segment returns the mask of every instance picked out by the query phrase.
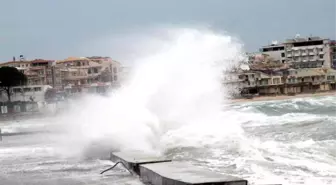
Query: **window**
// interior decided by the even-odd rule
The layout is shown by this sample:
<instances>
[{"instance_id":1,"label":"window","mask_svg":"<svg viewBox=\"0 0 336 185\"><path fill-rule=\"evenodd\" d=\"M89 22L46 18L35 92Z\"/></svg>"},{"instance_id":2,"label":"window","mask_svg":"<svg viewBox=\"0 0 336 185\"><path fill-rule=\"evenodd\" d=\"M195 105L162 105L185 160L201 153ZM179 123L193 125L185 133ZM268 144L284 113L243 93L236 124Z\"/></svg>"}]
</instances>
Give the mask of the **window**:
<instances>
[{"instance_id":1,"label":"window","mask_svg":"<svg viewBox=\"0 0 336 185\"><path fill-rule=\"evenodd\" d=\"M119 78L115 75L114 77L114 81L117 81L118 79Z\"/></svg>"},{"instance_id":2,"label":"window","mask_svg":"<svg viewBox=\"0 0 336 185\"><path fill-rule=\"evenodd\" d=\"M117 68L115 66L113 69L114 74L115 73L117 73Z\"/></svg>"},{"instance_id":3,"label":"window","mask_svg":"<svg viewBox=\"0 0 336 185\"><path fill-rule=\"evenodd\" d=\"M14 88L13 91L14 93L18 93L22 92L21 88Z\"/></svg>"},{"instance_id":4,"label":"window","mask_svg":"<svg viewBox=\"0 0 336 185\"><path fill-rule=\"evenodd\" d=\"M37 92L42 90L42 88L40 87L34 87L34 91Z\"/></svg>"},{"instance_id":5,"label":"window","mask_svg":"<svg viewBox=\"0 0 336 185\"><path fill-rule=\"evenodd\" d=\"M24 92L30 92L31 90L31 88L24 88L24 90L23 88Z\"/></svg>"},{"instance_id":6,"label":"window","mask_svg":"<svg viewBox=\"0 0 336 185\"><path fill-rule=\"evenodd\" d=\"M285 53L281 53L281 57L285 57Z\"/></svg>"},{"instance_id":7,"label":"window","mask_svg":"<svg viewBox=\"0 0 336 185\"><path fill-rule=\"evenodd\" d=\"M322 54L320 54L319 57L321 59L323 59L324 55Z\"/></svg>"}]
</instances>

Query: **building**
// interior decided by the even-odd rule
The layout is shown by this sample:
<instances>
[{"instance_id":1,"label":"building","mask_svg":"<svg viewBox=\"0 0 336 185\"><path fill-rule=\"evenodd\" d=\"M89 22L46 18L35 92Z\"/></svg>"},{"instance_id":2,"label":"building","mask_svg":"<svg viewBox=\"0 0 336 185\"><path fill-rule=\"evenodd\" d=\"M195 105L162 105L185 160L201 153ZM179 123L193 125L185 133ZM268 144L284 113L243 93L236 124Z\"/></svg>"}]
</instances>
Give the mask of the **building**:
<instances>
[{"instance_id":1,"label":"building","mask_svg":"<svg viewBox=\"0 0 336 185\"><path fill-rule=\"evenodd\" d=\"M318 68L322 67L329 68L331 67L330 48L330 39L325 39L318 37L312 37L304 38L296 37L298 38L286 40L285 45L286 61L292 63L292 67L297 68Z\"/></svg>"},{"instance_id":2,"label":"building","mask_svg":"<svg viewBox=\"0 0 336 185\"><path fill-rule=\"evenodd\" d=\"M120 67L120 63L115 61L108 57L70 57L61 61L57 61L56 67L60 69L60 77L62 81L62 87L68 94L72 94L84 92L89 92L104 93L110 88L119 85Z\"/></svg>"},{"instance_id":3,"label":"building","mask_svg":"<svg viewBox=\"0 0 336 185\"><path fill-rule=\"evenodd\" d=\"M58 78L60 77L59 73L60 70L54 67L54 61L52 60L36 59L35 60L27 61L12 61L0 64L0 67L3 66L15 67L20 71L24 73L27 77L28 78L27 85L49 85L54 87L59 86L61 86L61 80Z\"/></svg>"},{"instance_id":4,"label":"building","mask_svg":"<svg viewBox=\"0 0 336 185\"><path fill-rule=\"evenodd\" d=\"M61 77L64 86L70 85L74 86L78 86L83 85L99 82L100 80L101 74L103 70L103 66L84 57L70 57L66 59L61 61L57 61L57 62L56 66L60 68L61 68Z\"/></svg>"},{"instance_id":5,"label":"building","mask_svg":"<svg viewBox=\"0 0 336 185\"><path fill-rule=\"evenodd\" d=\"M285 49L285 45L283 43L279 44L277 43L279 42L273 42L272 44L267 46L263 46L260 50L261 53L264 54L265 54L271 58L274 62L279 63L285 63L286 61Z\"/></svg>"},{"instance_id":6,"label":"building","mask_svg":"<svg viewBox=\"0 0 336 185\"><path fill-rule=\"evenodd\" d=\"M19 101L44 102L45 100L45 94L48 89L52 88L51 86L47 85L28 85L26 86L18 86L11 88L11 100L12 102ZM2 91L1 93L0 91L0 102L4 102L8 101L8 98L6 92Z\"/></svg>"},{"instance_id":7,"label":"building","mask_svg":"<svg viewBox=\"0 0 336 185\"><path fill-rule=\"evenodd\" d=\"M292 39L288 39L282 43L273 42L271 45L262 47L260 50L261 53L266 54L272 58L276 62L289 64L290 67L295 68L317 68L322 67L329 68L333 66L332 58L330 52L331 54L331 46L333 42L330 41L330 39L325 39L318 37L309 37L305 38L297 36Z\"/></svg>"},{"instance_id":8,"label":"building","mask_svg":"<svg viewBox=\"0 0 336 185\"><path fill-rule=\"evenodd\" d=\"M304 93L310 93L321 92L325 91L336 90L336 70L329 68L306 68L304 69L290 69L282 71L278 71L271 74L269 74L259 71L255 71L253 76L251 72L245 72L245 75L241 74L248 84L250 86L243 86L245 93L257 94L262 95L278 95L282 94L286 95ZM247 78L250 74L252 78L255 77L255 79ZM255 85L253 86L253 81L255 81Z\"/></svg>"},{"instance_id":9,"label":"building","mask_svg":"<svg viewBox=\"0 0 336 185\"><path fill-rule=\"evenodd\" d=\"M91 56L93 57L87 57L88 59L101 65L106 69L104 73L106 73L103 75L105 79L102 80L107 81L108 81L115 85L119 85L120 84L121 74L121 64L118 62L114 60L113 60L109 57Z\"/></svg>"},{"instance_id":10,"label":"building","mask_svg":"<svg viewBox=\"0 0 336 185\"><path fill-rule=\"evenodd\" d=\"M336 40L332 40L331 42L330 40L330 53L331 63L331 67L334 69L336 69Z\"/></svg>"},{"instance_id":11,"label":"building","mask_svg":"<svg viewBox=\"0 0 336 185\"><path fill-rule=\"evenodd\" d=\"M21 70L21 71L29 68L30 66L30 62L28 61L10 61L8 62L0 63L0 67L6 66L11 67L15 67L19 70Z\"/></svg>"}]
</instances>

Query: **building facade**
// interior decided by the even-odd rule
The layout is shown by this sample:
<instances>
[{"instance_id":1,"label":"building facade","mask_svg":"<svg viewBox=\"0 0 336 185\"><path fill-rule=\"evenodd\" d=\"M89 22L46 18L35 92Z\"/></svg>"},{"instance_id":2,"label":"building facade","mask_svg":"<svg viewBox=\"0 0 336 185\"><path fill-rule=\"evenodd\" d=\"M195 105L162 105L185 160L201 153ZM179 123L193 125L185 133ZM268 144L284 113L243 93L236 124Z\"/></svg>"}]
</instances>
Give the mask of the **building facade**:
<instances>
[{"instance_id":1,"label":"building facade","mask_svg":"<svg viewBox=\"0 0 336 185\"><path fill-rule=\"evenodd\" d=\"M334 66L333 62L333 58L331 52L336 51L330 48L335 44L329 39L325 39L318 37L311 37L303 38L298 36L292 39L288 39L282 43L274 43L268 46L263 46L260 50L261 53L269 55L275 62L286 64L293 68L318 68L322 67L327 68Z\"/></svg>"},{"instance_id":2,"label":"building facade","mask_svg":"<svg viewBox=\"0 0 336 185\"><path fill-rule=\"evenodd\" d=\"M61 90L72 88L79 89L83 87L87 87L92 86L93 90L101 87L105 88L107 86L118 86L120 82L121 77L121 65L119 62L115 61L108 57L70 57L66 59L58 61L53 60L49 60L37 59L29 61L13 61L2 63L1 62L0 67L3 66L15 67L26 75L28 79L27 85L47 85L51 86L56 89Z\"/></svg>"},{"instance_id":3,"label":"building facade","mask_svg":"<svg viewBox=\"0 0 336 185\"><path fill-rule=\"evenodd\" d=\"M226 81L225 86L230 88L232 87L226 84L231 84L235 83L236 87L240 87L242 95L243 94L274 95L289 95L303 93L310 93L321 92L325 91L336 90L336 70L329 68L316 68L294 69L293 68L280 71L275 71L271 73L267 73L260 71L245 71L239 74L237 72L235 75L239 76L239 80L234 80L236 82Z\"/></svg>"}]
</instances>

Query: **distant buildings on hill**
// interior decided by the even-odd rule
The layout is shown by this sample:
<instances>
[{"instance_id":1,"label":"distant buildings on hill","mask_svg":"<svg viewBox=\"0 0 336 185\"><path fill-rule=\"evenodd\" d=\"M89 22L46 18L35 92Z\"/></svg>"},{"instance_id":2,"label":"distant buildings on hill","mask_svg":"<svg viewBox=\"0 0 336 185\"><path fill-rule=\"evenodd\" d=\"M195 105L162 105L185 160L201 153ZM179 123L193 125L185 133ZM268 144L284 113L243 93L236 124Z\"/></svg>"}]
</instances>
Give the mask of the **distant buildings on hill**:
<instances>
[{"instance_id":1,"label":"distant buildings on hill","mask_svg":"<svg viewBox=\"0 0 336 185\"><path fill-rule=\"evenodd\" d=\"M89 57L72 57L62 60L47 60L43 59L25 60L21 55L19 61L16 61L14 57L12 61L0 63L0 67L5 66L15 67L26 75L28 79L26 86L34 87L39 86L47 86L52 87L58 91L64 91L72 93L91 91L106 91L107 88L118 86L120 85L122 67L120 63L111 59L110 57L101 57L97 56ZM22 93L26 94L28 93L24 93L27 88L21 87L23 88Z\"/></svg>"}]
</instances>

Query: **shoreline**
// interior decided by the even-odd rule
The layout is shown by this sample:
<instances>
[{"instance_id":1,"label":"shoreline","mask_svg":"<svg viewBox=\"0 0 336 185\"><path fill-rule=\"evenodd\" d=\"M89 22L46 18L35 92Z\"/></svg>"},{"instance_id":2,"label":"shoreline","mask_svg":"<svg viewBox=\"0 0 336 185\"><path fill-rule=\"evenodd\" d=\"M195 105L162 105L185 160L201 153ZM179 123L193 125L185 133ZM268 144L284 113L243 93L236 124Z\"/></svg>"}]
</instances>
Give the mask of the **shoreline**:
<instances>
[{"instance_id":1,"label":"shoreline","mask_svg":"<svg viewBox=\"0 0 336 185\"><path fill-rule=\"evenodd\" d=\"M230 103L248 102L264 101L281 100L295 99L300 98L316 97L327 96L336 96L336 91L329 91L327 92L310 93L306 93L298 94L293 96L287 95L269 96L262 96L251 98L253 99L241 98L229 100Z\"/></svg>"}]
</instances>

